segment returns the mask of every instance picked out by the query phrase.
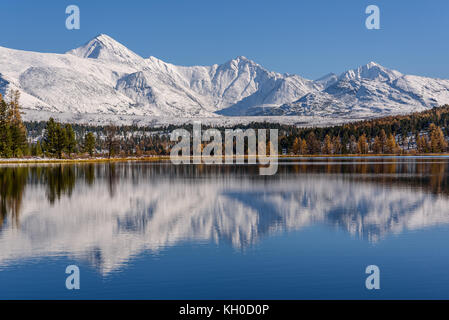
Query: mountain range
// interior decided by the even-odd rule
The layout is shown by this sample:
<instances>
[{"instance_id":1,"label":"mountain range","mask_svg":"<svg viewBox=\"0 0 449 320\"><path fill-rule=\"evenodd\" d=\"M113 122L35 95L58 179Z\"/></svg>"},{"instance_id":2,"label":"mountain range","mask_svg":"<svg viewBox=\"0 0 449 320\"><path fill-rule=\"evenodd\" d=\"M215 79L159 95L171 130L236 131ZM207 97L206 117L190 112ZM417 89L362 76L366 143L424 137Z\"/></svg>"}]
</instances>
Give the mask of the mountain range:
<instances>
[{"instance_id":1,"label":"mountain range","mask_svg":"<svg viewBox=\"0 0 449 320\"><path fill-rule=\"evenodd\" d=\"M239 121L243 119L261 119L285 122L298 121L304 124L343 121L419 111L449 103L449 80L436 79L411 75L406 75L373 62L338 75L332 73L316 80L308 80L298 75L284 74L268 71L260 65L242 56L219 65L186 67L174 65L153 57L143 58L103 33L80 47L62 54L29 52L0 47L0 93L4 94L10 89L19 89L25 120L43 120L50 115L63 120L78 122L125 121L146 122L161 118L165 122L180 122L194 119L211 119L215 121Z\"/></svg>"}]
</instances>

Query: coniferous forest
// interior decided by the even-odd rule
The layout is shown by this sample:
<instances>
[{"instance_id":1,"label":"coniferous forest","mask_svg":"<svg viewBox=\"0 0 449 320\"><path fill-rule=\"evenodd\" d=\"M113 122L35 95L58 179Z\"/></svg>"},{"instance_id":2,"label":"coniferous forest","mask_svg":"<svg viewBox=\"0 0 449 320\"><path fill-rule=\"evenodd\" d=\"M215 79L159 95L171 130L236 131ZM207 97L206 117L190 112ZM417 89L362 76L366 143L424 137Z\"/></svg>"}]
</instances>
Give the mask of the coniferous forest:
<instances>
[{"instance_id":1,"label":"coniferous forest","mask_svg":"<svg viewBox=\"0 0 449 320\"><path fill-rule=\"evenodd\" d=\"M19 92L15 91L10 93L9 97L5 100L0 93L0 156L4 158L18 157L22 157L28 153L27 136L26 129L22 121L19 102L20 96Z\"/></svg>"},{"instance_id":2,"label":"coniferous forest","mask_svg":"<svg viewBox=\"0 0 449 320\"><path fill-rule=\"evenodd\" d=\"M175 143L170 141L170 134L174 129L181 128L191 131L193 125L187 124L180 126L169 125L165 127L118 126L111 124L104 126L94 126L60 123L51 118L46 122L23 122L20 111L20 95L18 91L8 93L6 97L0 96L0 158L42 157L58 158L101 157L116 157L169 155L170 149ZM268 123L254 123L237 127L243 130L250 128L255 129L279 129L279 153L291 155L397 154L420 154L448 152L449 120L449 107L448 105L421 112L407 115L391 116L329 127L302 128L297 126ZM226 127L213 127L223 132ZM204 126L204 130L211 127Z\"/></svg>"}]
</instances>

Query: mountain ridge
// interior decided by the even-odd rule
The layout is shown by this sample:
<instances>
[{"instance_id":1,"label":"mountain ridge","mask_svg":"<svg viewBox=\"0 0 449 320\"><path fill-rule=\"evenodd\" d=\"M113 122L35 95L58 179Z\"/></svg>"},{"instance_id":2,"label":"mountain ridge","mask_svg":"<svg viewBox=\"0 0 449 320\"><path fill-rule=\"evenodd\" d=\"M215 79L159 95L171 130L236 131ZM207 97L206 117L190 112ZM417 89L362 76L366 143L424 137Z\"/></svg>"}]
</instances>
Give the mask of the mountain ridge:
<instances>
[{"instance_id":1,"label":"mountain ridge","mask_svg":"<svg viewBox=\"0 0 449 320\"><path fill-rule=\"evenodd\" d=\"M364 118L420 111L449 103L449 80L407 75L374 62L338 74L330 73L316 80L310 80L294 74L282 74L268 70L261 65L243 56L239 56L224 63L210 66L178 66L153 57L143 58L109 36L101 34L82 45L63 54L31 52L0 47L0 92L4 94L10 89L18 89L22 94L25 118L33 119L39 110L51 113L64 114L67 119L82 119L86 114L97 115L99 119L104 115L126 116L174 119L245 117L261 116L266 117L302 117L304 121L318 119L332 119L357 117Z\"/></svg>"}]
</instances>

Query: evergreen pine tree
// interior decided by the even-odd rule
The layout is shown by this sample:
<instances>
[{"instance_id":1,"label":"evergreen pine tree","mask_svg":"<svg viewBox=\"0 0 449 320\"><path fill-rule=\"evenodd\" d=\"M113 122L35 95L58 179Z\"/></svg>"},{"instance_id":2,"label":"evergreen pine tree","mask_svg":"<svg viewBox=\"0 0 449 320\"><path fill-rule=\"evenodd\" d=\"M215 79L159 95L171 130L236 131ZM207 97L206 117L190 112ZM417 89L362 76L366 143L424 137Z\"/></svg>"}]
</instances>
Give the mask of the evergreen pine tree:
<instances>
[{"instance_id":1,"label":"evergreen pine tree","mask_svg":"<svg viewBox=\"0 0 449 320\"><path fill-rule=\"evenodd\" d=\"M387 137L386 133L384 129L382 129L379 135L379 140L380 150L379 150L381 154L385 153L386 151L387 141Z\"/></svg>"},{"instance_id":2,"label":"evergreen pine tree","mask_svg":"<svg viewBox=\"0 0 449 320\"><path fill-rule=\"evenodd\" d=\"M95 137L92 132L90 132L86 134L84 140L84 151L89 153L89 154L92 158L95 149L95 145L96 141L95 142Z\"/></svg>"},{"instance_id":3,"label":"evergreen pine tree","mask_svg":"<svg viewBox=\"0 0 449 320\"><path fill-rule=\"evenodd\" d=\"M65 128L63 128L58 122L56 125L56 149L58 158L62 159L62 154L65 149L66 151L67 143L67 136Z\"/></svg>"},{"instance_id":4,"label":"evergreen pine tree","mask_svg":"<svg viewBox=\"0 0 449 320\"><path fill-rule=\"evenodd\" d=\"M108 151L108 157L110 158L114 156L119 150L120 142L118 141L116 137L117 133L117 128L115 125L111 124L106 127L106 147Z\"/></svg>"},{"instance_id":5,"label":"evergreen pine tree","mask_svg":"<svg viewBox=\"0 0 449 320\"><path fill-rule=\"evenodd\" d=\"M50 118L47 122L43 140L43 144L45 151L45 153L49 155L50 156L55 156L57 153L57 134L56 123L54 119Z\"/></svg>"},{"instance_id":6,"label":"evergreen pine tree","mask_svg":"<svg viewBox=\"0 0 449 320\"><path fill-rule=\"evenodd\" d=\"M18 90L10 92L9 108L9 112L8 116L10 125L11 139L11 150L14 157L22 157L26 153L27 145L27 136L26 129L24 125L21 116L19 99L20 101L20 92Z\"/></svg>"},{"instance_id":7,"label":"evergreen pine tree","mask_svg":"<svg viewBox=\"0 0 449 320\"><path fill-rule=\"evenodd\" d=\"M67 141L66 142L66 150L69 156L70 156L71 153L75 153L76 151L76 147L77 143L74 130L70 124L66 124L65 127L65 132Z\"/></svg>"},{"instance_id":8,"label":"evergreen pine tree","mask_svg":"<svg viewBox=\"0 0 449 320\"><path fill-rule=\"evenodd\" d=\"M308 135L307 140L308 153L311 154L319 154L321 150L321 146L313 131Z\"/></svg>"},{"instance_id":9,"label":"evergreen pine tree","mask_svg":"<svg viewBox=\"0 0 449 320\"><path fill-rule=\"evenodd\" d=\"M0 93L0 157L8 158L12 156L12 152L11 148L12 144L10 128L9 121L9 116L8 105L3 99L2 95Z\"/></svg>"},{"instance_id":10,"label":"evergreen pine tree","mask_svg":"<svg viewBox=\"0 0 449 320\"><path fill-rule=\"evenodd\" d=\"M36 145L35 146L35 156L40 157L44 154L43 153L40 141L37 141Z\"/></svg>"}]
</instances>

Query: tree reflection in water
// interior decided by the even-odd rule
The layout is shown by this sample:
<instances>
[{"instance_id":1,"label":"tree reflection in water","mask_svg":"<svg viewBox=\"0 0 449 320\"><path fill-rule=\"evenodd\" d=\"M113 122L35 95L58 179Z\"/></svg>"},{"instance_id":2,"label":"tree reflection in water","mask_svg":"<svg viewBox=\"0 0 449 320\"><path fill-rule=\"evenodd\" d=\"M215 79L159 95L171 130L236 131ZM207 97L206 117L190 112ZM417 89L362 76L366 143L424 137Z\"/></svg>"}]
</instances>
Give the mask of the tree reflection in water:
<instances>
[{"instance_id":1,"label":"tree reflection in water","mask_svg":"<svg viewBox=\"0 0 449 320\"><path fill-rule=\"evenodd\" d=\"M0 168L0 231L7 218L11 218L12 225L17 226L19 223L19 215L22 203L22 200L29 172L29 167L6 167L4 168Z\"/></svg>"},{"instance_id":2,"label":"tree reflection in water","mask_svg":"<svg viewBox=\"0 0 449 320\"><path fill-rule=\"evenodd\" d=\"M175 166L170 163L124 163L67 165L0 166L0 262L12 259L21 252L35 245L34 254L47 254L47 250L70 252L90 261L104 272L113 269L144 248L155 251L178 242L197 239L229 242L233 247L243 248L276 231L298 230L308 225L322 223L335 226L368 241L377 241L388 234L449 223L449 214L446 209L449 205L449 182L447 174L447 159L397 159L393 158L375 159L323 159L285 160L275 176L258 176L258 165L227 165ZM6 229L18 229L20 232L4 234ZM48 248L38 244L51 244Z\"/></svg>"}]
</instances>

